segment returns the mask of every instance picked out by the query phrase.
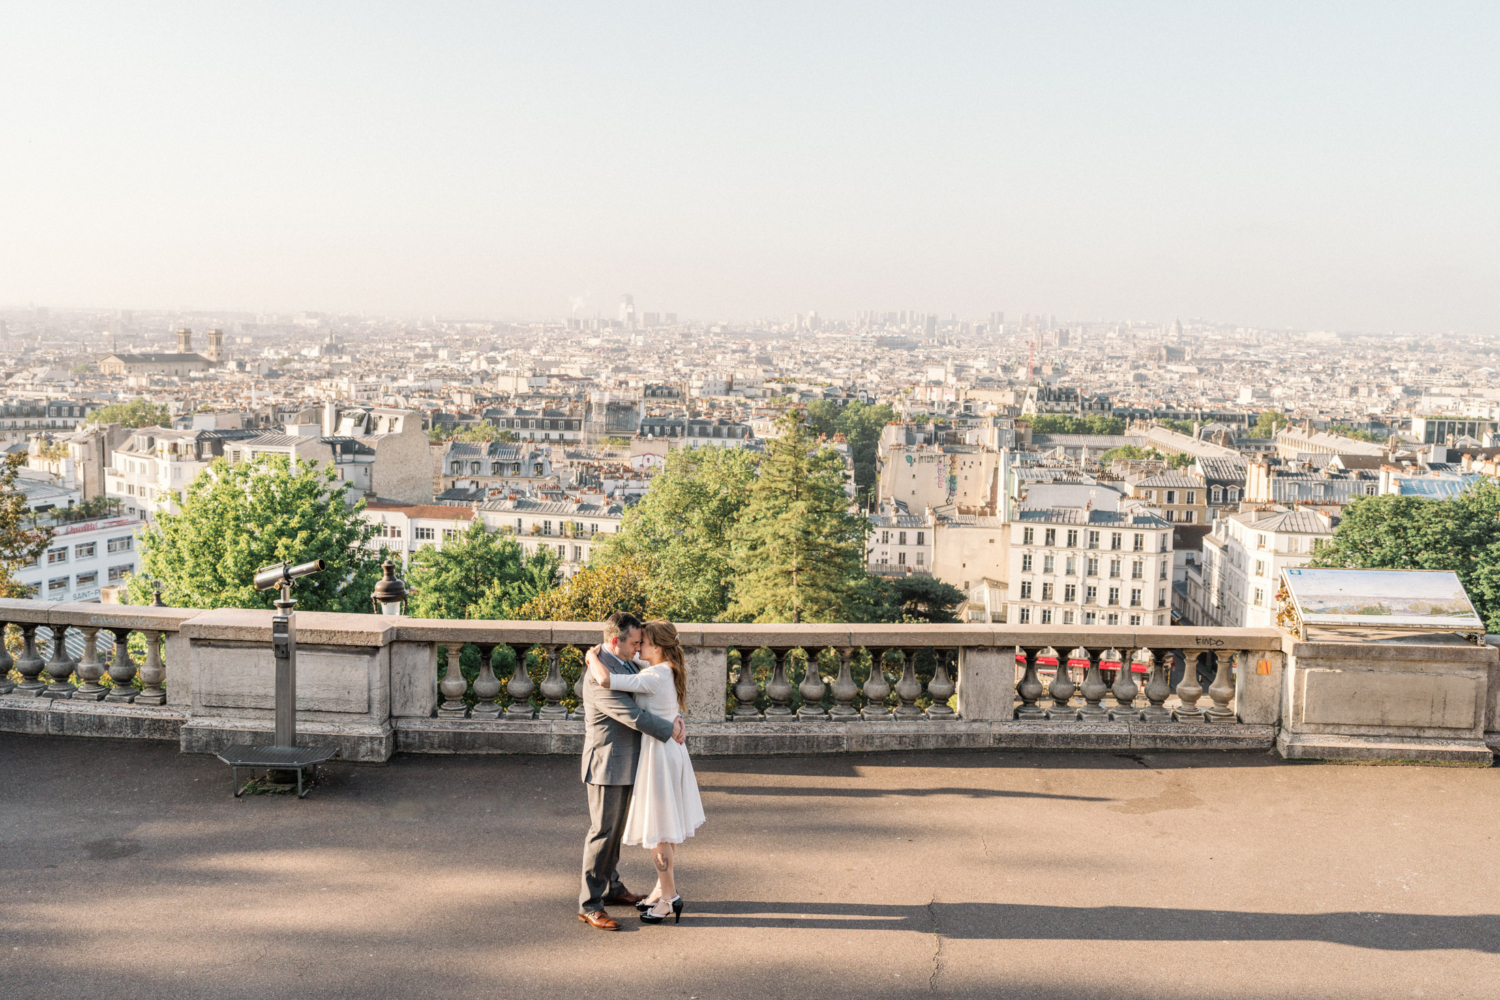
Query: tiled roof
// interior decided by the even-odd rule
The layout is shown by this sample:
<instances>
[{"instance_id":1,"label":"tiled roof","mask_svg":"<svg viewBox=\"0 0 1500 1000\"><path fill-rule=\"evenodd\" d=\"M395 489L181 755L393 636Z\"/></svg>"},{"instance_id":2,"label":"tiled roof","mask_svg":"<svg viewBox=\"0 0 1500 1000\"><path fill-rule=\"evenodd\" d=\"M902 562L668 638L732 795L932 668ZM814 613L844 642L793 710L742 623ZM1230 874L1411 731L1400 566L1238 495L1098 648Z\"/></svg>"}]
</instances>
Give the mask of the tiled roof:
<instances>
[{"instance_id":1,"label":"tiled roof","mask_svg":"<svg viewBox=\"0 0 1500 1000\"><path fill-rule=\"evenodd\" d=\"M366 503L366 510L375 511L388 511L404 514L411 518L424 518L458 520L471 520L474 515L473 507L429 504L409 504L386 500L374 500Z\"/></svg>"}]
</instances>

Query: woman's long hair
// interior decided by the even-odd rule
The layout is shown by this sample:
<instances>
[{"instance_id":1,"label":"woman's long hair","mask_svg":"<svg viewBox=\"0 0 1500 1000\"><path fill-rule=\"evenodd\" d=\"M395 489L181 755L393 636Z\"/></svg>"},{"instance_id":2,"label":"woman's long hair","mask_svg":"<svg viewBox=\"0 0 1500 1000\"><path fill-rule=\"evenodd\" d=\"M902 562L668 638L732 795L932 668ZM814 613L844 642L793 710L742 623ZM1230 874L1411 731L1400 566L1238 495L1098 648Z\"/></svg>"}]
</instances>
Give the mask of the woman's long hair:
<instances>
[{"instance_id":1,"label":"woman's long hair","mask_svg":"<svg viewBox=\"0 0 1500 1000\"><path fill-rule=\"evenodd\" d=\"M679 640L677 630L671 622L663 620L653 620L642 626L651 643L661 649L671 667L679 707L681 711L686 712L686 673L684 652Z\"/></svg>"}]
</instances>

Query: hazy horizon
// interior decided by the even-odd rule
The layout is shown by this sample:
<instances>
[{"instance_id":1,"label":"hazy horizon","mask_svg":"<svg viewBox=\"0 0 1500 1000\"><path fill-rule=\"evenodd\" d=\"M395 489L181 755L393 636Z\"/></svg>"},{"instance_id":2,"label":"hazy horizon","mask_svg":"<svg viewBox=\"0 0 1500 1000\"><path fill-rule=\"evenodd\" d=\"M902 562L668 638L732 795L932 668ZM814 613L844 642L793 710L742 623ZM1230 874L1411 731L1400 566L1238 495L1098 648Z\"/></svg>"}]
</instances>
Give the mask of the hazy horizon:
<instances>
[{"instance_id":1,"label":"hazy horizon","mask_svg":"<svg viewBox=\"0 0 1500 1000\"><path fill-rule=\"evenodd\" d=\"M975 318L993 311L1170 322L1175 316L1270 328L1495 334L1500 281L1496 46L1500 9L1459 3L1417 10L1356 4L1208 10L1195 5L943 6L512 7L508 6L70 5L11 9L0 42L0 101L9 141L0 165L0 304L50 307L334 312L511 319L613 315L620 293L633 293L637 309L707 320L912 309Z\"/></svg>"}]
</instances>

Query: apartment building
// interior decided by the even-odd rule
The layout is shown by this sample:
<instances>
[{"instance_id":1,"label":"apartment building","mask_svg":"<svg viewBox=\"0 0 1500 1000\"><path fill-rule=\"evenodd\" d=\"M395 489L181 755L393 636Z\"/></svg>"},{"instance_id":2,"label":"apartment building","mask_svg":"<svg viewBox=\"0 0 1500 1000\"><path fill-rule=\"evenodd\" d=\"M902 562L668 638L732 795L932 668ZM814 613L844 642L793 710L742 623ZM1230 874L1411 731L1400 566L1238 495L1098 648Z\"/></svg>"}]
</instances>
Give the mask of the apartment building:
<instances>
[{"instance_id":1,"label":"apartment building","mask_svg":"<svg viewBox=\"0 0 1500 1000\"><path fill-rule=\"evenodd\" d=\"M650 416L640 420L639 436L649 439L665 439L674 447L686 447L691 448L709 446L738 448L748 446L755 439L750 424L721 418L695 418Z\"/></svg>"},{"instance_id":2,"label":"apartment building","mask_svg":"<svg viewBox=\"0 0 1500 1000\"><path fill-rule=\"evenodd\" d=\"M126 514L117 505L101 500L82 504L77 490L58 486L45 480L20 477L15 486L25 494L28 508L38 517L39 526L50 527L54 534L48 549L29 565L16 570L15 579L38 599L55 601L100 602L101 586L122 584L136 569L136 534L142 523L140 517Z\"/></svg>"},{"instance_id":3,"label":"apartment building","mask_svg":"<svg viewBox=\"0 0 1500 1000\"><path fill-rule=\"evenodd\" d=\"M1181 472L1170 472L1127 477L1131 497L1138 499L1159 510L1166 521L1175 524L1205 524L1209 522L1208 490L1206 482L1201 475Z\"/></svg>"},{"instance_id":4,"label":"apartment building","mask_svg":"<svg viewBox=\"0 0 1500 1000\"><path fill-rule=\"evenodd\" d=\"M485 417L498 428L513 433L522 442L558 442L577 445L583 441L584 431L584 418L582 413L549 408L535 409L520 407L509 407L486 410Z\"/></svg>"},{"instance_id":5,"label":"apartment building","mask_svg":"<svg viewBox=\"0 0 1500 1000\"><path fill-rule=\"evenodd\" d=\"M915 574L930 574L933 569L935 519L930 510L920 514L910 514L905 509L886 503L881 512L868 515L871 529L867 539L867 563L869 573L882 576L899 576Z\"/></svg>"},{"instance_id":6,"label":"apartment building","mask_svg":"<svg viewBox=\"0 0 1500 1000\"><path fill-rule=\"evenodd\" d=\"M1275 597L1283 569L1304 565L1309 561L1317 540L1331 538L1339 517L1323 509L1274 507L1268 506L1221 517L1213 523L1213 530L1204 536L1202 556L1198 566L1189 566L1180 596L1179 612L1189 625L1239 627L1272 627L1275 623Z\"/></svg>"},{"instance_id":7,"label":"apartment building","mask_svg":"<svg viewBox=\"0 0 1500 1000\"><path fill-rule=\"evenodd\" d=\"M1171 607L1172 526L1150 507L1126 502L1116 511L1069 508L1022 508L1009 525L1010 555L1008 586L1008 622L1018 624L1101 625L1168 625Z\"/></svg>"},{"instance_id":8,"label":"apartment building","mask_svg":"<svg viewBox=\"0 0 1500 1000\"><path fill-rule=\"evenodd\" d=\"M493 492L519 491L524 492L555 482L550 451L537 449L528 443L478 442L449 441L444 445L439 467L441 471L438 482L440 491L456 490L469 491L469 495L485 500Z\"/></svg>"},{"instance_id":9,"label":"apartment building","mask_svg":"<svg viewBox=\"0 0 1500 1000\"><path fill-rule=\"evenodd\" d=\"M33 435L45 431L67 431L77 428L89 414L100 407L100 403L69 399L49 399L7 398L0 401L0 442L7 444L23 442Z\"/></svg>"},{"instance_id":10,"label":"apartment building","mask_svg":"<svg viewBox=\"0 0 1500 1000\"><path fill-rule=\"evenodd\" d=\"M488 528L514 535L529 555L544 546L553 550L560 560L560 570L564 576L570 577L589 562L595 544L605 536L619 532L624 510L622 505L604 500L586 498L559 500L520 498L507 498L480 504L478 510Z\"/></svg>"}]
</instances>

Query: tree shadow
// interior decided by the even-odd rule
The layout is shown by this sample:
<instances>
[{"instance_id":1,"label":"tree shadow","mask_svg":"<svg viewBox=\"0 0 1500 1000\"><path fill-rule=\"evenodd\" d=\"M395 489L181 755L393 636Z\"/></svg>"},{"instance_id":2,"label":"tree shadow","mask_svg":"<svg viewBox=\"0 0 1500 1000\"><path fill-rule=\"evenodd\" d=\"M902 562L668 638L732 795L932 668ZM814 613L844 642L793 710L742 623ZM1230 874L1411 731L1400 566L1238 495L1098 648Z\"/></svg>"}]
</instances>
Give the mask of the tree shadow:
<instances>
[{"instance_id":1,"label":"tree shadow","mask_svg":"<svg viewBox=\"0 0 1500 1000\"><path fill-rule=\"evenodd\" d=\"M874 788L862 787L852 788L761 786L706 786L705 790L731 795L782 797L830 797L879 798L888 796L919 797L951 795L975 799L996 798L1048 799L1087 802L1113 802L1113 798L970 787L906 788Z\"/></svg>"}]
</instances>

